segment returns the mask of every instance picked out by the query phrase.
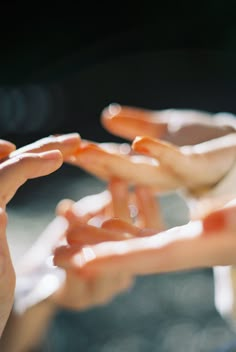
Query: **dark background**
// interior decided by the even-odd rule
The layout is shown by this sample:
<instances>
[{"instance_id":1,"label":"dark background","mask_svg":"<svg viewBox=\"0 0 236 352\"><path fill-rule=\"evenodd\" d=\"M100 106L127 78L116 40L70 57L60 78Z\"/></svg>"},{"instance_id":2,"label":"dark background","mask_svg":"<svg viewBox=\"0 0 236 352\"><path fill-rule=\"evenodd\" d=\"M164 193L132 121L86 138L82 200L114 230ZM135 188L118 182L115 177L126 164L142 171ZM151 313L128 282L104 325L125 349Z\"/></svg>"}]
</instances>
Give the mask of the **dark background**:
<instances>
[{"instance_id":1,"label":"dark background","mask_svg":"<svg viewBox=\"0 0 236 352\"><path fill-rule=\"evenodd\" d=\"M102 109L111 102L157 109L173 107L203 109L211 111L236 111L234 95L236 71L235 66L236 33L235 6L233 1L212 1L192 3L188 1L170 1L124 6L113 2L105 7L103 3L98 6L91 4L91 11L87 12L80 5L78 9L64 5L46 9L38 5L33 9L24 7L18 2L3 7L0 37L0 88L0 117L2 134L14 140L19 133L36 138L38 134L62 133L76 130L87 138L113 138L100 127L99 117ZM22 111L16 114L15 110Z\"/></svg>"},{"instance_id":2,"label":"dark background","mask_svg":"<svg viewBox=\"0 0 236 352\"><path fill-rule=\"evenodd\" d=\"M79 9L67 11L65 3L61 15L51 14L36 3L33 13L17 12L22 6L11 6L2 12L0 43L0 136L11 140L19 146L52 133L79 132L82 137L99 141L120 139L109 134L100 126L100 114L103 108L112 102L154 109L177 108L188 108L206 110L212 112L226 111L236 113L236 26L234 1L223 2L218 0L192 3L186 1L172 2L156 2L154 6L143 3L130 8L117 3L107 5L108 16L96 9L92 3L89 16ZM76 351L116 352L120 351L131 352L209 352L234 339L235 334L216 312L213 299L213 282L211 269L192 272L153 276L138 279L134 289L116 298L110 305L78 313L60 311L53 322L42 348L43 352ZM105 186L100 181L68 165L64 165L59 171L49 177L31 181L21 188L9 206L9 229L13 252L17 256L33 240L53 217L55 204L62 198L69 197L75 200L85 195L102 190ZM186 210L183 203L175 195L163 199L163 207L168 225L172 226L186 221Z\"/></svg>"}]
</instances>

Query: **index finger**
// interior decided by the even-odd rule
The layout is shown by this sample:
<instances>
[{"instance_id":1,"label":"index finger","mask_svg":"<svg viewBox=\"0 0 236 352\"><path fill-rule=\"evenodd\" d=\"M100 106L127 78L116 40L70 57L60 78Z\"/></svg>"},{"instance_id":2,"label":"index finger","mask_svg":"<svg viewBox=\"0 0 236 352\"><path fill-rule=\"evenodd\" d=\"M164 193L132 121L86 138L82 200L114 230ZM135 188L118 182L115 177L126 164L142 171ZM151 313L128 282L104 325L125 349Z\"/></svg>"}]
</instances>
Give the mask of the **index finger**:
<instances>
[{"instance_id":1,"label":"index finger","mask_svg":"<svg viewBox=\"0 0 236 352\"><path fill-rule=\"evenodd\" d=\"M16 149L16 146L12 143L11 142L0 139L0 159L2 159L6 157L12 152Z\"/></svg>"},{"instance_id":2,"label":"index finger","mask_svg":"<svg viewBox=\"0 0 236 352\"><path fill-rule=\"evenodd\" d=\"M79 148L81 139L80 140L80 135L77 133L68 133L70 134L66 134L58 136L50 136L43 138L25 146L18 149L14 151L10 154L10 158L18 156L24 153L37 153L46 152L52 150L59 150L62 154L64 158L67 157L72 154Z\"/></svg>"},{"instance_id":3,"label":"index finger","mask_svg":"<svg viewBox=\"0 0 236 352\"><path fill-rule=\"evenodd\" d=\"M71 158L67 158L67 162L78 166L88 172L105 181L109 181L110 179L115 178L125 181L130 185L134 185L137 184L150 186L159 191L163 191L172 189L176 189L179 185L179 180L176 179L175 175L171 175L167 170L163 169L156 159L142 155L128 155L119 153L111 152L97 145L90 143L78 150L76 154Z\"/></svg>"},{"instance_id":4,"label":"index finger","mask_svg":"<svg viewBox=\"0 0 236 352\"><path fill-rule=\"evenodd\" d=\"M118 104L111 104L104 109L101 114L101 122L104 127L113 134L123 137L129 140L133 140L137 135L147 135L153 137L163 137L167 133L168 127L168 123L165 121L161 121L161 119L157 119L156 113L151 110L128 106L122 106Z\"/></svg>"}]
</instances>

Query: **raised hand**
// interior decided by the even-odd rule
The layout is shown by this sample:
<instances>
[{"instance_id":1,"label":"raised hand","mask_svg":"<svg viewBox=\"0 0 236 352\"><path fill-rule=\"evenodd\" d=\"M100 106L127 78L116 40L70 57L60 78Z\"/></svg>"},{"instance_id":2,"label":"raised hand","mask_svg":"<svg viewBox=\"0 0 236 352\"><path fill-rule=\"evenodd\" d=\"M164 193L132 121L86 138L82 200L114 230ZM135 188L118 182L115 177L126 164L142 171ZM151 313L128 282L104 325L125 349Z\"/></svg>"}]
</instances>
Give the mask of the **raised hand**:
<instances>
[{"instance_id":1,"label":"raised hand","mask_svg":"<svg viewBox=\"0 0 236 352\"><path fill-rule=\"evenodd\" d=\"M221 113L213 114L203 111L183 109L150 110L131 106L124 106L117 104L111 104L103 110L101 114L101 122L104 128L114 135L116 135L132 141L135 137L144 135L165 140L178 145L191 145L203 142L207 140L223 136L235 131L236 125L235 116L229 113Z\"/></svg>"}]
</instances>

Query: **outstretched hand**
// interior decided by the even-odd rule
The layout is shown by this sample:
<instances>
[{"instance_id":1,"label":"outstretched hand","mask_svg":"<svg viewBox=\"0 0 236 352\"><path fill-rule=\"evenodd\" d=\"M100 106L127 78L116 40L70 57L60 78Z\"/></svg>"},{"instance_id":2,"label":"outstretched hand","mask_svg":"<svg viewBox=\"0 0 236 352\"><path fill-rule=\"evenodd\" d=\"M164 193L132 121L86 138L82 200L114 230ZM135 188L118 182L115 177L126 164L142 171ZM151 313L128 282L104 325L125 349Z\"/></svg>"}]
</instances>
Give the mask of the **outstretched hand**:
<instances>
[{"instance_id":1,"label":"outstretched hand","mask_svg":"<svg viewBox=\"0 0 236 352\"><path fill-rule=\"evenodd\" d=\"M144 135L168 141L176 145L191 145L199 143L226 135L230 133L235 132L236 126L235 116L229 113L221 113L213 114L205 111L201 111L185 109L175 109L153 110L129 106L125 106L117 104L110 104L101 112L101 122L104 128L112 134L131 141L137 136Z\"/></svg>"},{"instance_id":2,"label":"outstretched hand","mask_svg":"<svg viewBox=\"0 0 236 352\"><path fill-rule=\"evenodd\" d=\"M72 243L69 239L69 245L57 249L55 253L54 263L63 267L72 269L80 276L89 278L103 275L107 276L122 273L133 278L137 275L142 275L198 268L211 267L217 265L229 265L236 264L235 256L236 246L235 232L236 228L235 214L236 208L236 201L227 204L227 206L208 215L201 221L191 221L187 224L153 235L148 234L144 231L132 225L116 219L112 219L105 222L100 229L96 229L96 234L98 237L104 233L110 236L111 240L107 242L88 244L85 240L83 247L80 233L83 233L83 238L90 236L93 229L89 226L85 227L77 227L77 240L74 234ZM131 238L116 242L111 238L114 236L129 236Z\"/></svg>"}]
</instances>

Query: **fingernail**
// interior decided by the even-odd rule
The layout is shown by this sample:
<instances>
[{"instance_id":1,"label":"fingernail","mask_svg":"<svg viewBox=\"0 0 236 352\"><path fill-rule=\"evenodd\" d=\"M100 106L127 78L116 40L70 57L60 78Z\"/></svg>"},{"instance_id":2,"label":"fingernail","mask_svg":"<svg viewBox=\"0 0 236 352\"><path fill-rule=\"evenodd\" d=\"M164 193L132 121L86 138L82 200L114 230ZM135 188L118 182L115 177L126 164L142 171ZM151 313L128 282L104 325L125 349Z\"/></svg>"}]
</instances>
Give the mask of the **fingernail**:
<instances>
[{"instance_id":1,"label":"fingernail","mask_svg":"<svg viewBox=\"0 0 236 352\"><path fill-rule=\"evenodd\" d=\"M213 213L208 215L203 221L204 228L206 231L223 230L231 230L236 231L236 206L232 206L228 205L230 206L226 206L220 210L216 211Z\"/></svg>"},{"instance_id":2,"label":"fingernail","mask_svg":"<svg viewBox=\"0 0 236 352\"><path fill-rule=\"evenodd\" d=\"M16 146L12 143L8 141L0 140L0 144L2 149L6 148L5 149L15 150L16 148Z\"/></svg>"},{"instance_id":3,"label":"fingernail","mask_svg":"<svg viewBox=\"0 0 236 352\"><path fill-rule=\"evenodd\" d=\"M103 110L103 115L107 117L107 118L111 118L117 115L121 112L121 107L120 105L116 103L113 103L108 106L108 107Z\"/></svg>"},{"instance_id":4,"label":"fingernail","mask_svg":"<svg viewBox=\"0 0 236 352\"><path fill-rule=\"evenodd\" d=\"M203 224L204 230L207 231L211 232L212 231L219 231L225 229L226 225L227 227L227 222L225 217L222 213L218 212L218 213L209 214L205 219L204 217Z\"/></svg>"},{"instance_id":5,"label":"fingernail","mask_svg":"<svg viewBox=\"0 0 236 352\"><path fill-rule=\"evenodd\" d=\"M58 150L51 150L53 151L49 151L40 153L40 158L44 159L45 160L53 160L62 159L62 155L60 151Z\"/></svg>"},{"instance_id":6,"label":"fingernail","mask_svg":"<svg viewBox=\"0 0 236 352\"><path fill-rule=\"evenodd\" d=\"M139 146L135 145L134 147L134 151L135 150L141 153L145 153L145 154L149 152L149 149L143 146L137 145Z\"/></svg>"},{"instance_id":7,"label":"fingernail","mask_svg":"<svg viewBox=\"0 0 236 352\"><path fill-rule=\"evenodd\" d=\"M60 137L57 137L59 142L63 142L63 144L69 144L74 142L75 141L80 140L80 135L77 133L69 133L69 134L58 136Z\"/></svg>"},{"instance_id":8,"label":"fingernail","mask_svg":"<svg viewBox=\"0 0 236 352\"><path fill-rule=\"evenodd\" d=\"M148 147L143 145L146 142L143 139L143 137L137 136L134 140L132 144L132 149L142 153L149 153L149 151Z\"/></svg>"}]
</instances>

